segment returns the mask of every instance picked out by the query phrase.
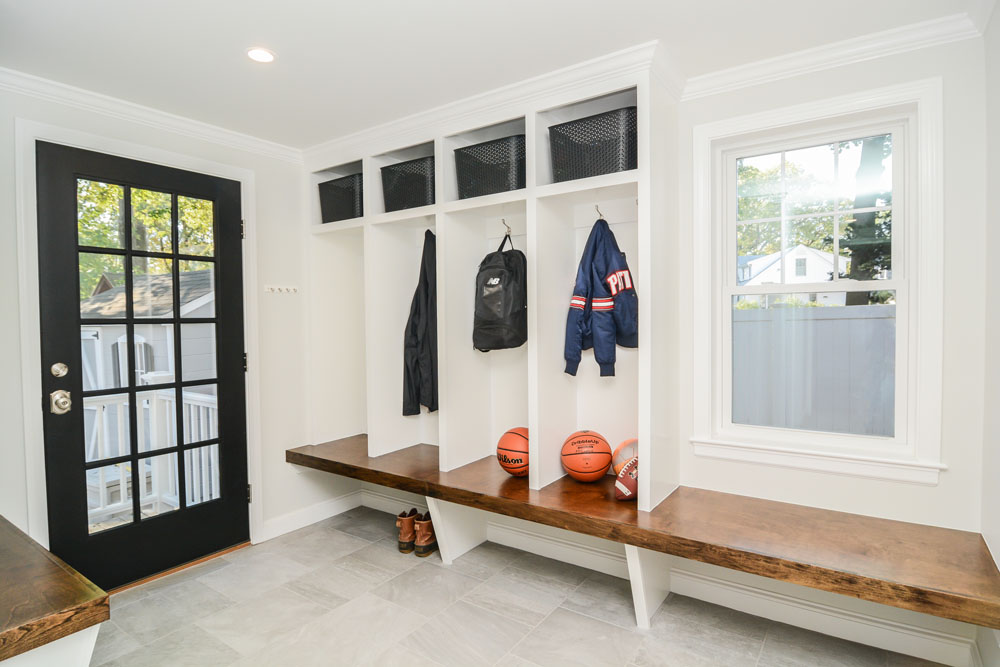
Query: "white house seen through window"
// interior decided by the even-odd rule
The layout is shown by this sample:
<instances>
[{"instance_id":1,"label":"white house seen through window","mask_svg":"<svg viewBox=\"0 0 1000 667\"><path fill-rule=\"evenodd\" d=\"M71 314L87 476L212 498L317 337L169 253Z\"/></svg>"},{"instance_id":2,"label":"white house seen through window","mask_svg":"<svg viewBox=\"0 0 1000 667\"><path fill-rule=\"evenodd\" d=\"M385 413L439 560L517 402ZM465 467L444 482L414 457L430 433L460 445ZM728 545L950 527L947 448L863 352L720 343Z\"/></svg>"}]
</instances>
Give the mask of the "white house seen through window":
<instances>
[{"instance_id":1,"label":"white house seen through window","mask_svg":"<svg viewBox=\"0 0 1000 667\"><path fill-rule=\"evenodd\" d=\"M729 416L732 424L892 438L895 434L897 379L897 300L906 291L894 270L894 224L898 232L900 218L893 219L893 197L901 181L893 171L894 134L889 132L756 155L739 156L730 163L729 251L735 266L726 272L725 290L731 351Z\"/></svg>"}]
</instances>

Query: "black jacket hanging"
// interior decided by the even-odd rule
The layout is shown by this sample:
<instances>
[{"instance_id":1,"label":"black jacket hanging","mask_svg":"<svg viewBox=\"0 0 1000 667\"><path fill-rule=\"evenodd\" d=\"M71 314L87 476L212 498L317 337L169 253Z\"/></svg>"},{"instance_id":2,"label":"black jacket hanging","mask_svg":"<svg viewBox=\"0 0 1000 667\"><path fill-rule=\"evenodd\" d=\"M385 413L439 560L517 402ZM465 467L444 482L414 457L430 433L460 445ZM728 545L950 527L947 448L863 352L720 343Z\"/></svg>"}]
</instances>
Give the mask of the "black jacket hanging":
<instances>
[{"instance_id":1,"label":"black jacket hanging","mask_svg":"<svg viewBox=\"0 0 1000 667\"><path fill-rule=\"evenodd\" d=\"M420 415L420 406L424 405L432 412L438 409L437 329L436 308L436 237L430 229L425 234L418 284L413 297L404 335L404 353L403 416Z\"/></svg>"}]
</instances>

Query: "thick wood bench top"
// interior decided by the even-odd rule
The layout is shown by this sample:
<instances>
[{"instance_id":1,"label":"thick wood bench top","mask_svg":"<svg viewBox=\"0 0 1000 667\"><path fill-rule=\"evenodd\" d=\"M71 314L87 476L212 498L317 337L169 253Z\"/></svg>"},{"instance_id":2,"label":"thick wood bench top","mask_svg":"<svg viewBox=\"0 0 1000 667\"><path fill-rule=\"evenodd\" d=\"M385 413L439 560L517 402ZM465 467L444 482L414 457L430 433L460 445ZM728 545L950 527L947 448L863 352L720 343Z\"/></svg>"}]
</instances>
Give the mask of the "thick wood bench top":
<instances>
[{"instance_id":1,"label":"thick wood bench top","mask_svg":"<svg viewBox=\"0 0 1000 667\"><path fill-rule=\"evenodd\" d=\"M0 516L0 661L7 659L105 621L111 616L108 595L60 559L46 550L4 518Z\"/></svg>"},{"instance_id":2,"label":"thick wood bench top","mask_svg":"<svg viewBox=\"0 0 1000 667\"><path fill-rule=\"evenodd\" d=\"M529 490L526 478L509 477L491 456L449 472L438 471L438 447L421 444L379 457L367 456L367 436L361 435L331 442L286 450L288 462L414 493L724 567L888 605L992 628L1000 628L1000 574L980 534L858 515L681 486L651 512L638 512L635 503L614 501L613 477L591 484L581 484L565 476L540 490Z\"/></svg>"}]
</instances>

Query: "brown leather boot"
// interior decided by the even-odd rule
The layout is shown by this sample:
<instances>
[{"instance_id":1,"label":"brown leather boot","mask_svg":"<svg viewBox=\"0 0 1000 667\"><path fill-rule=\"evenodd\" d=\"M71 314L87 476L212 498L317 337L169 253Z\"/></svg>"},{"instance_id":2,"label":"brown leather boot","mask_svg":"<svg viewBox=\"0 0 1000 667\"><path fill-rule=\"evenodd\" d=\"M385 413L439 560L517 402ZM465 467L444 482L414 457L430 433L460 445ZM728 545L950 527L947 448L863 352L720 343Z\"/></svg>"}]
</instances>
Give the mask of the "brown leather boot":
<instances>
[{"instance_id":1,"label":"brown leather boot","mask_svg":"<svg viewBox=\"0 0 1000 667\"><path fill-rule=\"evenodd\" d=\"M399 514L396 520L396 525L399 530L398 543L398 548L401 553L408 553L413 552L416 538L415 525L415 520L419 518L416 508L412 508L408 513L405 511Z\"/></svg>"},{"instance_id":2,"label":"brown leather boot","mask_svg":"<svg viewBox=\"0 0 1000 667\"><path fill-rule=\"evenodd\" d=\"M416 536L415 545L415 554L419 557L426 557L437 550L437 544L430 513L422 515L417 515L415 523Z\"/></svg>"}]
</instances>

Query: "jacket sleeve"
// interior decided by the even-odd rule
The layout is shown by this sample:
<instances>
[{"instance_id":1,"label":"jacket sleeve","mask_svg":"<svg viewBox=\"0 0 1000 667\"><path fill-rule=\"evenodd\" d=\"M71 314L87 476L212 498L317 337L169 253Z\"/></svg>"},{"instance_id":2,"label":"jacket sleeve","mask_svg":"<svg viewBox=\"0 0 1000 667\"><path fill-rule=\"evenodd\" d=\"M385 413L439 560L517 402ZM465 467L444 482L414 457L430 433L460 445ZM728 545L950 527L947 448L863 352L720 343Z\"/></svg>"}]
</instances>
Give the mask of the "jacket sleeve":
<instances>
[{"instance_id":1,"label":"jacket sleeve","mask_svg":"<svg viewBox=\"0 0 1000 667\"><path fill-rule=\"evenodd\" d=\"M590 322L595 358L600 368L600 376L614 376L616 357L616 323L614 311L614 296L611 292L607 278L613 271L613 256L617 250L617 245L606 221L600 219L595 225L595 232L599 234L596 242L595 255L590 268L592 289L592 310Z\"/></svg>"},{"instance_id":2,"label":"jacket sleeve","mask_svg":"<svg viewBox=\"0 0 1000 667\"><path fill-rule=\"evenodd\" d=\"M404 351L403 402L402 415L407 416L420 414L421 373L419 360L420 352L420 334L423 328L422 318L424 307L422 303L424 292L419 283L412 298L409 316L404 331Z\"/></svg>"},{"instance_id":3,"label":"jacket sleeve","mask_svg":"<svg viewBox=\"0 0 1000 667\"><path fill-rule=\"evenodd\" d=\"M436 282L434 278L436 267L436 246L434 234L428 230L425 236L418 282L411 304L410 312L404 332L403 416L419 415L421 403L431 411L438 410L436 340Z\"/></svg>"},{"instance_id":4,"label":"jacket sleeve","mask_svg":"<svg viewBox=\"0 0 1000 667\"><path fill-rule=\"evenodd\" d=\"M576 281L571 299L567 320L564 355L566 362L565 372L575 377L581 358L581 353L584 346L584 340L590 332L591 299L591 267L594 256L597 236L595 227L587 241L578 269Z\"/></svg>"}]
</instances>

